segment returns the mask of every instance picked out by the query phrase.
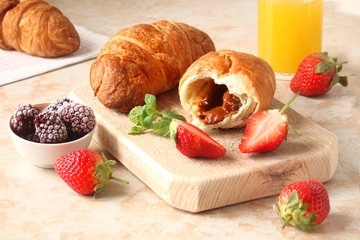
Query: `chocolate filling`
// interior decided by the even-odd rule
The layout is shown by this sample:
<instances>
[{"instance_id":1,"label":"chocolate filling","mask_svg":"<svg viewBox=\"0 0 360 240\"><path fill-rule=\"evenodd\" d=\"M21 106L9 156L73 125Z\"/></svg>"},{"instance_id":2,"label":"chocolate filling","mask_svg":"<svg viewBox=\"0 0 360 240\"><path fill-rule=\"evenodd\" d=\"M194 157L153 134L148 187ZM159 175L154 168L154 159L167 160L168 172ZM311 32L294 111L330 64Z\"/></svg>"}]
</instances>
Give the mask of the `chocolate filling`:
<instances>
[{"instance_id":1,"label":"chocolate filling","mask_svg":"<svg viewBox=\"0 0 360 240\"><path fill-rule=\"evenodd\" d=\"M229 116L239 109L242 105L240 99L236 96L229 93L229 91L225 85L220 85L214 84L211 91L208 92L199 98L199 100L192 103L197 106L199 119L206 124L213 124L217 123L221 121L225 118Z\"/></svg>"}]
</instances>

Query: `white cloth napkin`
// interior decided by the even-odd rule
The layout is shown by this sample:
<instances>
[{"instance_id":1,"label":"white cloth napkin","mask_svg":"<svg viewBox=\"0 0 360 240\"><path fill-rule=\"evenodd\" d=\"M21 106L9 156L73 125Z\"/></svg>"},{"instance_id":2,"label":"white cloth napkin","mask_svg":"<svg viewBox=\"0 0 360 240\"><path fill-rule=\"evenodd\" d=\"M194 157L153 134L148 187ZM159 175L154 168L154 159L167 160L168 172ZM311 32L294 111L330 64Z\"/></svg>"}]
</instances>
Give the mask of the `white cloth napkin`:
<instances>
[{"instance_id":1,"label":"white cloth napkin","mask_svg":"<svg viewBox=\"0 0 360 240\"><path fill-rule=\"evenodd\" d=\"M45 58L37 57L21 52L13 50L4 50L0 49L0 86L40 74L86 60L96 57L104 45L109 39L107 36L101 35L90 31L81 26L75 26L80 36L80 48L75 52L62 57L52 58Z\"/></svg>"}]
</instances>

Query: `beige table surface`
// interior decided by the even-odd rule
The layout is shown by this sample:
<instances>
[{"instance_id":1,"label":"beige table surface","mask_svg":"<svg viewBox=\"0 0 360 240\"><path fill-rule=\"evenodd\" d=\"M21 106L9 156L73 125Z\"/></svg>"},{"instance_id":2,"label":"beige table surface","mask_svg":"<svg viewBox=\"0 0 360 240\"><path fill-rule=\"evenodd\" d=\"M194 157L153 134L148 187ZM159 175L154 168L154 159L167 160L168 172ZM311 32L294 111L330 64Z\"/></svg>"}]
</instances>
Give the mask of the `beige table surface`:
<instances>
[{"instance_id":1,"label":"beige table surface","mask_svg":"<svg viewBox=\"0 0 360 240\"><path fill-rule=\"evenodd\" d=\"M329 216L315 232L307 233L291 227L282 230L279 217L273 213L272 206L275 201L276 196L265 198L196 214L192 214L170 207L136 177L119 163L114 169L114 174L130 181L128 186L113 181L98 199L78 195L65 185L54 171L38 168L31 165L16 152L6 128L7 119L19 103L29 103L48 102L67 95L73 88L89 81L89 70L92 60L0 87L0 239L258 239L360 239L359 180L360 98L360 27L360 10L358 1L324 1L324 20L323 49L349 63L344 66L343 74L351 75L348 88L337 86L323 96L308 98L300 96L292 103L292 108L334 133L339 138L339 163L333 178L325 184L330 196L331 210ZM226 48L256 54L256 19L257 5L255 0L162 1L116 0L99 1L91 0L50 0L56 6L76 24L98 33L111 37L117 30L135 24L167 19L184 22L206 31L213 39L218 49ZM275 97L285 103L292 95L287 81L278 81ZM99 144L92 142L90 148L99 152L104 151Z\"/></svg>"}]
</instances>

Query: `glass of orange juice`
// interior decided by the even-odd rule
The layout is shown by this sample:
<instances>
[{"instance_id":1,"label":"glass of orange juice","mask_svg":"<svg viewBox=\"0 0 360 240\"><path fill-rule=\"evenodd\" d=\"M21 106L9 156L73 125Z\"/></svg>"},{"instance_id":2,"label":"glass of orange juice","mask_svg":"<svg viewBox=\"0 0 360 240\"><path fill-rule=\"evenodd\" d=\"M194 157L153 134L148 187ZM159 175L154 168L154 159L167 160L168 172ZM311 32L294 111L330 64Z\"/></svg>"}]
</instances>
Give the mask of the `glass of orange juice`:
<instances>
[{"instance_id":1,"label":"glass of orange juice","mask_svg":"<svg viewBox=\"0 0 360 240\"><path fill-rule=\"evenodd\" d=\"M312 53L321 52L322 42L323 0L258 0L258 56L267 61L273 67L277 79L286 80L290 80L296 71L299 64L303 58Z\"/></svg>"}]
</instances>

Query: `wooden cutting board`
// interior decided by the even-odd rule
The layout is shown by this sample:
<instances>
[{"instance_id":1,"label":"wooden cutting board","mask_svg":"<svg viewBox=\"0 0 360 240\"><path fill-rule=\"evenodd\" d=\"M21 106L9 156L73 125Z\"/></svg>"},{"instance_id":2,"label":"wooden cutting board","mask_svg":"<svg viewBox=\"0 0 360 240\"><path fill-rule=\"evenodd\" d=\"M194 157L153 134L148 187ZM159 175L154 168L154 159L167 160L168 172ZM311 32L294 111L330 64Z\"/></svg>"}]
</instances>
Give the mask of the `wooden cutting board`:
<instances>
[{"instance_id":1,"label":"wooden cutting board","mask_svg":"<svg viewBox=\"0 0 360 240\"><path fill-rule=\"evenodd\" d=\"M128 118L127 114L117 112L106 108L93 96L93 92L88 84L75 88L70 94L70 97L89 106L95 111L97 119L97 125L94 137L97 141L166 202L173 207L192 212L198 212L277 194L287 185L293 182L301 180L316 179L322 182L328 181L334 173L338 160L338 140L335 135L290 108L286 110L290 123L303 134L299 138L289 130L288 140L283 142L281 146L273 152L257 154L243 154L237 149L243 135L244 129L222 130L212 130L207 133L227 149L226 155L219 159L188 158L182 155L175 147L169 137L161 137L151 133L139 135L129 135L128 133L133 124ZM157 97L160 111L166 108L184 115L176 89ZM284 104L274 99L270 108L281 108Z\"/></svg>"}]
</instances>

